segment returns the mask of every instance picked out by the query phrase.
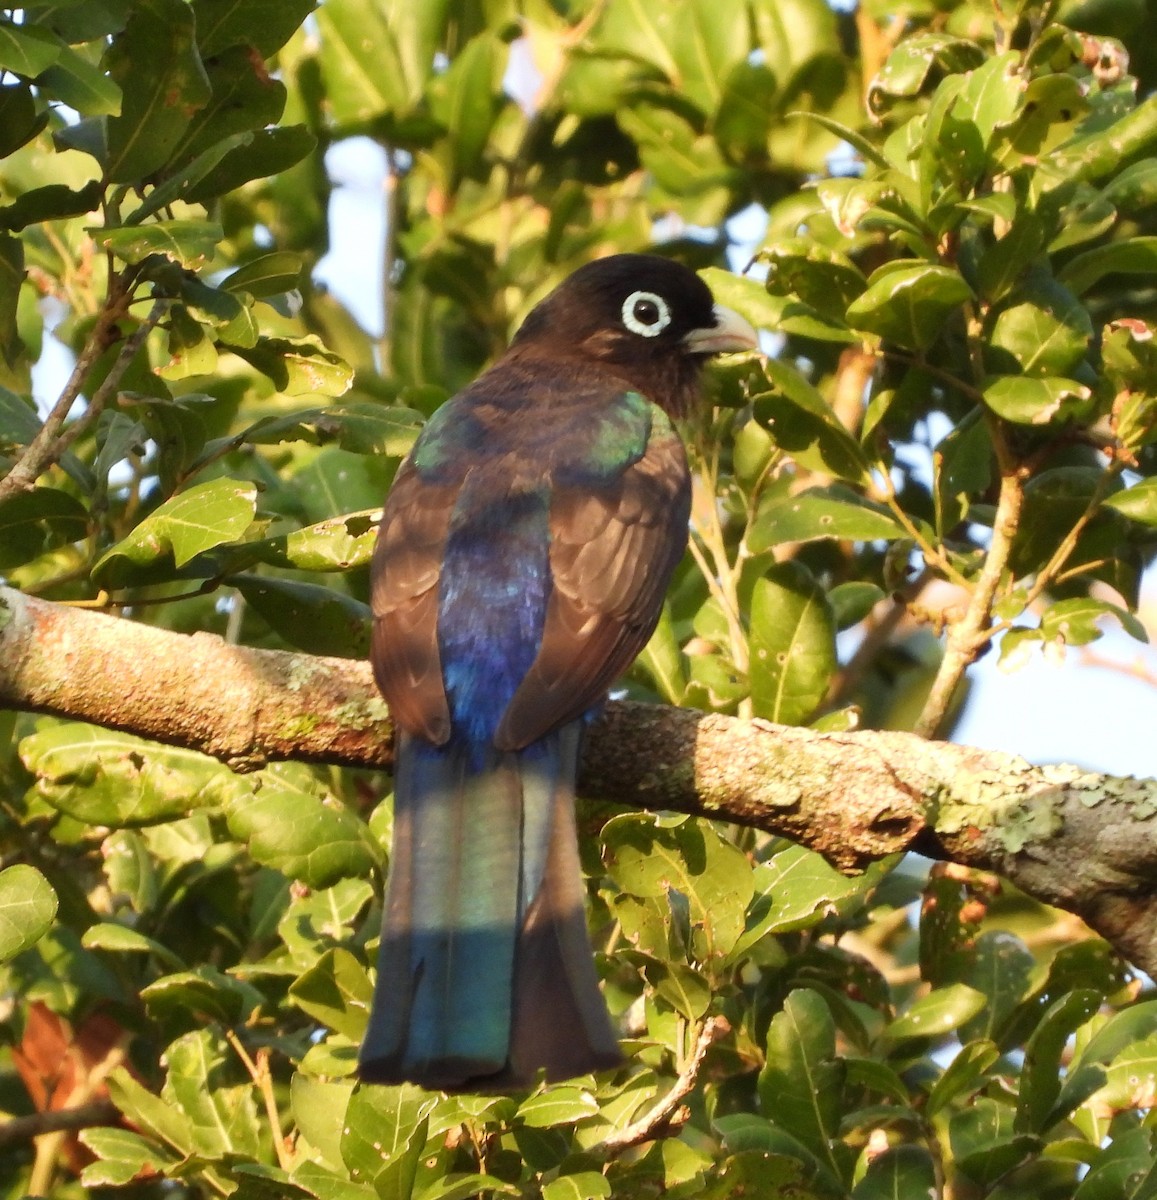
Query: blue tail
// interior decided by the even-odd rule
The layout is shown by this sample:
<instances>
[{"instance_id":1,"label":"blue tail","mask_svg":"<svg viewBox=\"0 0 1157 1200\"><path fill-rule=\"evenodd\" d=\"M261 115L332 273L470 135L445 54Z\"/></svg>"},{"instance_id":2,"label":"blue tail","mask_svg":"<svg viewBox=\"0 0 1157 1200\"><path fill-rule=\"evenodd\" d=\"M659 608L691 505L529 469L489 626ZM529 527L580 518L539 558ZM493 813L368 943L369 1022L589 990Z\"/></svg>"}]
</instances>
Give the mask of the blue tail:
<instances>
[{"instance_id":1,"label":"blue tail","mask_svg":"<svg viewBox=\"0 0 1157 1200\"><path fill-rule=\"evenodd\" d=\"M585 922L584 895L574 818L574 793L581 725L576 721L517 753L453 741L439 748L405 734L400 735L395 780L394 838L373 1008L358 1067L362 1080L380 1083L413 1082L434 1090L483 1091L530 1085L541 1067L550 1080L616 1065L622 1060L599 988Z\"/></svg>"}]
</instances>

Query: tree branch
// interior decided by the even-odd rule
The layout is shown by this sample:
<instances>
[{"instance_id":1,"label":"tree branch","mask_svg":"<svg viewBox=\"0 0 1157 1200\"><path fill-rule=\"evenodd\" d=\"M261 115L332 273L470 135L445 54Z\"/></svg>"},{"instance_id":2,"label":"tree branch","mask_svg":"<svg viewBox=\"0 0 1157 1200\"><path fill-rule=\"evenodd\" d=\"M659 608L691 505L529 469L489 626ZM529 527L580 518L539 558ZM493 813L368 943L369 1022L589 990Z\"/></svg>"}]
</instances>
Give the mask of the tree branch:
<instances>
[{"instance_id":1,"label":"tree branch","mask_svg":"<svg viewBox=\"0 0 1157 1200\"><path fill-rule=\"evenodd\" d=\"M1157 783L1093 774L1072 766L1033 767L1020 758L892 732L824 733L659 706L611 702L589 731L579 782L580 794L633 807L686 812L752 826L804 843L849 872L885 855L913 848L931 857L998 872L1037 898L1076 913L1145 971L1157 969ZM267 761L291 758L359 767L390 767L393 730L366 663L233 646L210 634L185 635L89 611L75 610L0 587L0 706L96 723L206 753L239 770L254 770Z\"/></svg>"}]
</instances>

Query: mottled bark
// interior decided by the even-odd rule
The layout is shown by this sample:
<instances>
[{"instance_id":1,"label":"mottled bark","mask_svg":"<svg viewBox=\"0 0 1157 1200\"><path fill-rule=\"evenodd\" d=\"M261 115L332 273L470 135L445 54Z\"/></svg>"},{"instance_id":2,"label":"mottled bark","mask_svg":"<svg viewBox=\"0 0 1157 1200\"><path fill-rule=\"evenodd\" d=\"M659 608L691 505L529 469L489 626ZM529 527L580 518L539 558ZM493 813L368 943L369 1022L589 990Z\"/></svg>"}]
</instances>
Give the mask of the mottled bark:
<instances>
[{"instance_id":1,"label":"mottled bark","mask_svg":"<svg viewBox=\"0 0 1157 1200\"><path fill-rule=\"evenodd\" d=\"M1091 774L1073 766L1033 766L1016 757L891 732L824 733L650 705L611 703L588 733L579 788L585 796L645 808L678 810L750 825L803 842L846 871L903 849L998 872L1043 900L1077 913L1141 968L1157 972L1157 782ZM392 760L392 727L365 663L228 645L213 635L186 636L143 624L58 605L0 588L0 706L87 721L204 752L243 772L275 759L294 758L365 767L388 767Z\"/></svg>"}]
</instances>

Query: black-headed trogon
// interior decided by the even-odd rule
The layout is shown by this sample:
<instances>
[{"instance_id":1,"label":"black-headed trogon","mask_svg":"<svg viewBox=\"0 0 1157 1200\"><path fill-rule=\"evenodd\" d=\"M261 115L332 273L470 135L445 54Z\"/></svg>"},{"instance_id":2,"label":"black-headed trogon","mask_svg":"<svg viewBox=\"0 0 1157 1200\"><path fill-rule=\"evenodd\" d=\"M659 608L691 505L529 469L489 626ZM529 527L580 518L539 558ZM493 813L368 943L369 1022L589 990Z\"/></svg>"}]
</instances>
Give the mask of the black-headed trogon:
<instances>
[{"instance_id":1,"label":"black-headed trogon","mask_svg":"<svg viewBox=\"0 0 1157 1200\"><path fill-rule=\"evenodd\" d=\"M746 321L719 305L693 271L662 257L622 253L582 266L531 311L500 361L433 414L401 468L388 495L373 560L373 666L398 731L393 844L373 1007L358 1066L362 1080L452 1090L492 1090L532 1083L539 1067L553 1080L617 1064L621 1055L598 985L586 924L574 811L575 781L583 723L647 642L688 536L690 482L686 456L671 420L687 415L698 395L701 365L711 353L755 347L755 333Z\"/></svg>"}]
</instances>

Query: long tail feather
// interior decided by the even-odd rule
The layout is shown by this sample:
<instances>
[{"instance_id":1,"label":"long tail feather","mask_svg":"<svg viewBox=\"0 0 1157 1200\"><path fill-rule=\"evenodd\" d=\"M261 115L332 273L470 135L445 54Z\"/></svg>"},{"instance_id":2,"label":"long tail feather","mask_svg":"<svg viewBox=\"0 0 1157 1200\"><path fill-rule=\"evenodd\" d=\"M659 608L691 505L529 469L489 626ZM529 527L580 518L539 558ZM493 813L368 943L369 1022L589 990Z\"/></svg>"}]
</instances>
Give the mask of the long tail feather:
<instances>
[{"instance_id":1,"label":"long tail feather","mask_svg":"<svg viewBox=\"0 0 1157 1200\"><path fill-rule=\"evenodd\" d=\"M462 745L437 748L405 735L400 740L395 785L395 828L375 994L358 1070L364 1080L387 1083L408 1081L443 1090L482 1091L530 1084L541 1067L552 1080L619 1063L619 1052L598 985L585 923L573 799L580 730L577 721L521 752L505 753Z\"/></svg>"}]
</instances>

